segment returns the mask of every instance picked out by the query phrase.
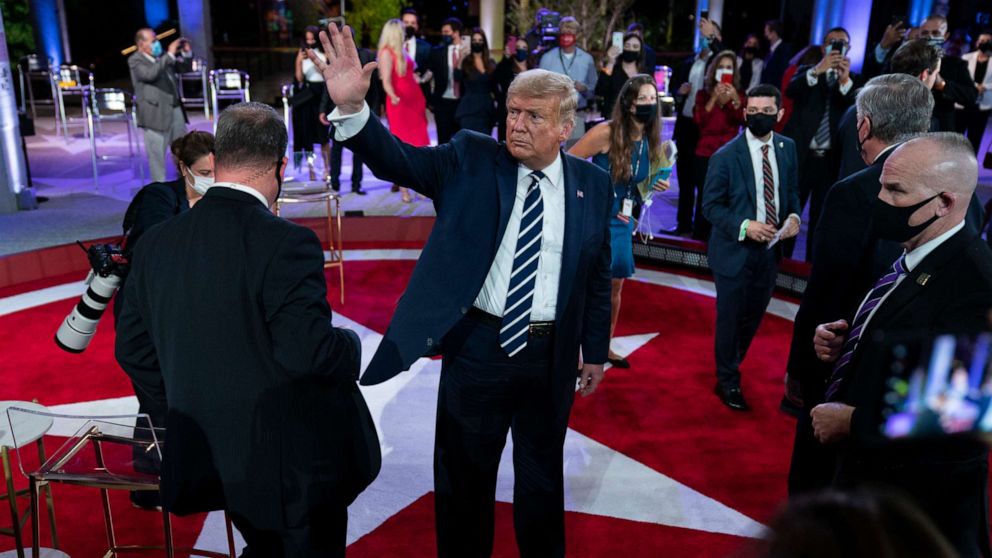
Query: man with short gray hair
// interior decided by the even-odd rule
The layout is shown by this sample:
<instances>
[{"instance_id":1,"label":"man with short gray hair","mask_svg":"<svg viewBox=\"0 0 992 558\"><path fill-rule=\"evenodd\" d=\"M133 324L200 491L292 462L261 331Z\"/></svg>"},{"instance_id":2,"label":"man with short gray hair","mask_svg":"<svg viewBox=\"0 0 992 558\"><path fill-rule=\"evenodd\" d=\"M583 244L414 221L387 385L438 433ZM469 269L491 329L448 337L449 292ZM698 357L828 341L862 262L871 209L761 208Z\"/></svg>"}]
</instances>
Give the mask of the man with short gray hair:
<instances>
[{"instance_id":1,"label":"man with short gray hair","mask_svg":"<svg viewBox=\"0 0 992 558\"><path fill-rule=\"evenodd\" d=\"M215 184L192 209L147 231L136 249L124 295L127 300L117 325L116 358L139 389L164 389L168 408L165 427L168 434L162 466L162 505L168 511L179 514L225 509L249 545L242 557L344 556L348 505L378 473L379 442L357 385L361 344L355 332L333 327L327 300L322 248L314 231L273 215L269 208L278 198L286 165L287 134L284 122L272 108L260 103L242 103L226 108L218 117L215 145Z\"/></svg>"},{"instance_id":2,"label":"man with short gray hair","mask_svg":"<svg viewBox=\"0 0 992 558\"><path fill-rule=\"evenodd\" d=\"M364 98L375 63L361 65L350 34L332 26L320 36L327 62L310 55L326 79L328 92L337 108L328 118L335 126L335 139L363 158L378 178L404 184L433 200L438 219L388 328L361 381L365 386L387 381L426 355L443 354L436 423L434 469L438 556L443 557L485 557L493 550L495 491L500 460L508 433L513 432L514 524L520 555L559 558L565 556L563 466L563 446L578 373L581 394L592 395L603 376L608 353L611 303L609 221L612 192L608 175L596 166L562 152L561 145L572 132L576 92L569 77L539 69L519 73L507 92L507 143L470 131L461 131L443 146L418 148L401 142L372 117Z\"/></svg>"},{"instance_id":3,"label":"man with short gray hair","mask_svg":"<svg viewBox=\"0 0 992 558\"><path fill-rule=\"evenodd\" d=\"M880 189L879 179L885 159L902 142L929 130L934 98L921 79L905 74L890 74L873 78L863 87L856 98L859 151L869 167L834 184L827 194L819 225L812 234L815 256L805 292L794 322L793 336L787 367L789 396L800 396L802 409L797 418L797 427L789 478L790 495L827 487L833 474L833 450L818 443L813 437L810 413L812 408L823 401L826 378L830 375L831 367L817 359L809 342L817 325L835 320L847 315L856 307L865 291L891 265L902 250L896 243L878 239L872 230L872 209Z\"/></svg>"},{"instance_id":4,"label":"man with short gray hair","mask_svg":"<svg viewBox=\"0 0 992 558\"><path fill-rule=\"evenodd\" d=\"M178 85L175 73L176 55L182 38L172 41L164 51L153 30L144 27L135 34L136 52L127 59L136 99L137 111L137 126L144 131L145 148L152 182L165 182L165 156L172 142L186 133L186 113L179 99Z\"/></svg>"},{"instance_id":5,"label":"man with short gray hair","mask_svg":"<svg viewBox=\"0 0 992 558\"><path fill-rule=\"evenodd\" d=\"M964 222L979 174L971 143L961 134L944 132L924 135L898 146L886 160L880 175L881 188L872 210L873 231L881 239L899 243L903 250L884 275L863 292L860 303L839 319L817 325L813 339L815 355L833 369L824 383L826 401L811 410L813 433L820 443L835 448L839 455L833 485L841 490L866 486L889 487L906 493L918 504L962 557L991 556L988 513L989 451L979 439L948 438L912 443L888 443L881 439L879 424L890 367L885 365L890 344L878 341L881 332L925 332L929 334L984 331L989 327L988 314L992 304L992 249Z\"/></svg>"}]
</instances>

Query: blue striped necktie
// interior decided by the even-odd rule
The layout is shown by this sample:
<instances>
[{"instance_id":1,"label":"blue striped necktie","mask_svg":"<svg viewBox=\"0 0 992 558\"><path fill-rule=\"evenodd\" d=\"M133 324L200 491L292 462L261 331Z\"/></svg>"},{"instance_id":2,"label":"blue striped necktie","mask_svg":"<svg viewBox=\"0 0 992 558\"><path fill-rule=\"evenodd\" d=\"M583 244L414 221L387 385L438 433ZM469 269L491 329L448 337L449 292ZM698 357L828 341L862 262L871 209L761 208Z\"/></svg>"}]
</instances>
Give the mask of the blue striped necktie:
<instances>
[{"instance_id":1,"label":"blue striped necktie","mask_svg":"<svg viewBox=\"0 0 992 558\"><path fill-rule=\"evenodd\" d=\"M499 338L501 346L510 358L520 352L527 344L528 334L543 234L543 220L544 210L540 182L546 176L539 171L534 171L529 176L531 180L524 202L519 231Z\"/></svg>"},{"instance_id":2,"label":"blue striped necktie","mask_svg":"<svg viewBox=\"0 0 992 558\"><path fill-rule=\"evenodd\" d=\"M826 394L826 401L834 401L843 383L848 368L868 318L874 308L878 306L885 295L890 292L897 280L908 272L905 263L905 253L895 261L890 271L885 275L878 279L856 315L847 339L843 346L841 357L836 361Z\"/></svg>"}]
</instances>

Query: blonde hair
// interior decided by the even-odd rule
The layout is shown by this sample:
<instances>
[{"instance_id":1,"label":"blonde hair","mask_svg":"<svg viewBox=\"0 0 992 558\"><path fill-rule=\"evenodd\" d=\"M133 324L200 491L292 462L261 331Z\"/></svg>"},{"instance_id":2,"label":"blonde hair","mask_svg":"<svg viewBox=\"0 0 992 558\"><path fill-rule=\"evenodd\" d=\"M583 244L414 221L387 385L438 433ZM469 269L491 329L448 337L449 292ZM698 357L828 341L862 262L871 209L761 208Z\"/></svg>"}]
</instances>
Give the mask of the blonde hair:
<instances>
[{"instance_id":1,"label":"blonde hair","mask_svg":"<svg viewBox=\"0 0 992 558\"><path fill-rule=\"evenodd\" d=\"M520 73L512 81L507 92L507 98L520 97L532 99L536 98L555 97L559 99L559 123L570 122L574 120L578 101L578 95L575 89L573 80L565 75L541 69L532 69Z\"/></svg>"},{"instance_id":2,"label":"blonde hair","mask_svg":"<svg viewBox=\"0 0 992 558\"><path fill-rule=\"evenodd\" d=\"M392 56L396 59L394 63L397 69L397 73L401 76L405 75L406 71L406 56L403 47L404 37L404 28L401 20L393 18L387 21L384 25L379 39L378 48L380 55L383 50L388 48L391 52Z\"/></svg>"}]
</instances>

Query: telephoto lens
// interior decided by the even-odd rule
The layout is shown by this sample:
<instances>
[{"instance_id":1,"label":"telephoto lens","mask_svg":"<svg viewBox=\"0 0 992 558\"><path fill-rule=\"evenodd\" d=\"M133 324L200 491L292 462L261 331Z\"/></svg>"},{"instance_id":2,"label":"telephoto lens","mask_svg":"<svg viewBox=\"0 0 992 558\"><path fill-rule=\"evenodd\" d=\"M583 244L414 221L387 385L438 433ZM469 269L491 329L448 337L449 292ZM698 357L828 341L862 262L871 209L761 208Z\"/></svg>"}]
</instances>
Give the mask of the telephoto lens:
<instances>
[{"instance_id":1,"label":"telephoto lens","mask_svg":"<svg viewBox=\"0 0 992 558\"><path fill-rule=\"evenodd\" d=\"M69 314L56 332L55 339L56 345L67 352L76 353L81 353L88 347L96 331L99 320L121 282L121 277L114 274L103 277L92 271L87 279L88 289L74 308Z\"/></svg>"}]
</instances>

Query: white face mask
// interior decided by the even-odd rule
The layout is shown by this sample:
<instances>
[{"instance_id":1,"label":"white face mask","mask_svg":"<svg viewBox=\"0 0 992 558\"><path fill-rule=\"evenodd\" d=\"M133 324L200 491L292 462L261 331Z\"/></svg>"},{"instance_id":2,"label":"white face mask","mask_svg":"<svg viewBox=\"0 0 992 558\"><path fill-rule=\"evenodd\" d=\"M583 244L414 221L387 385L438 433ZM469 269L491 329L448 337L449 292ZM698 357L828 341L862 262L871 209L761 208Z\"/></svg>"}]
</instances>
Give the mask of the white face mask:
<instances>
[{"instance_id":1,"label":"white face mask","mask_svg":"<svg viewBox=\"0 0 992 558\"><path fill-rule=\"evenodd\" d=\"M192 185L187 178L187 184L189 184L192 189L200 195L204 195L214 182L214 178L194 175Z\"/></svg>"}]
</instances>

